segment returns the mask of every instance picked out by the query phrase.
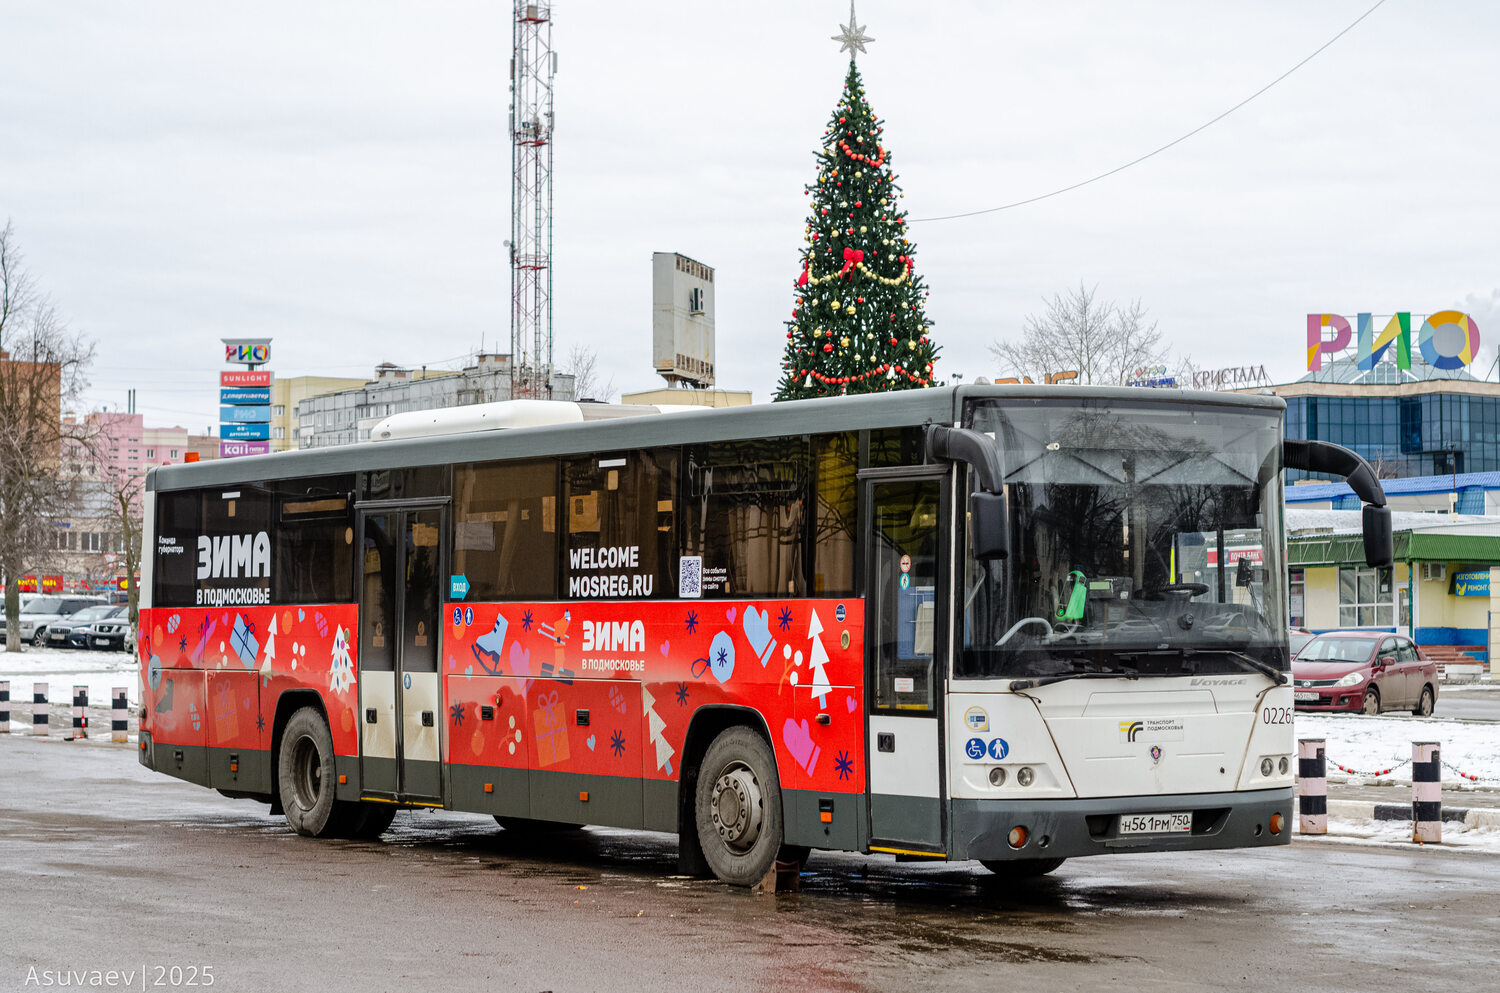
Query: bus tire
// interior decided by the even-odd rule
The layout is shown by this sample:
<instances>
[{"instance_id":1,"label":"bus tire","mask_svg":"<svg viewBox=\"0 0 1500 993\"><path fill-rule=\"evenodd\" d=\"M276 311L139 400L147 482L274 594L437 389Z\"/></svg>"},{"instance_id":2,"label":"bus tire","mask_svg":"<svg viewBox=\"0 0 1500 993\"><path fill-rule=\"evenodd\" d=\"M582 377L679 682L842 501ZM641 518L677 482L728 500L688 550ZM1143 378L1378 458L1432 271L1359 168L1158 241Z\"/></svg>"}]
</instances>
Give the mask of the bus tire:
<instances>
[{"instance_id":1,"label":"bus tire","mask_svg":"<svg viewBox=\"0 0 1500 993\"><path fill-rule=\"evenodd\" d=\"M698 775L695 802L695 822L704 857L715 877L730 885L749 886L761 881L772 869L783 847L784 828L783 813L774 755L762 736L745 726L733 726L720 733L706 751Z\"/></svg>"},{"instance_id":2,"label":"bus tire","mask_svg":"<svg viewBox=\"0 0 1500 993\"><path fill-rule=\"evenodd\" d=\"M335 800L334 750L327 722L319 711L311 707L303 707L295 712L285 725L278 755L278 780L280 800L287 822L297 834L309 837L327 837L337 835L348 820L349 811Z\"/></svg>"},{"instance_id":3,"label":"bus tire","mask_svg":"<svg viewBox=\"0 0 1500 993\"><path fill-rule=\"evenodd\" d=\"M357 840L372 840L377 838L389 828L399 808L394 805L367 801L348 804L349 809L345 815L341 833L345 837Z\"/></svg>"},{"instance_id":4,"label":"bus tire","mask_svg":"<svg viewBox=\"0 0 1500 993\"><path fill-rule=\"evenodd\" d=\"M555 832L568 832L580 830L583 825L571 823L513 817L501 815L493 815L497 824L506 831L517 835L532 836Z\"/></svg>"},{"instance_id":5,"label":"bus tire","mask_svg":"<svg viewBox=\"0 0 1500 993\"><path fill-rule=\"evenodd\" d=\"M1020 880L1037 878L1051 873L1066 861L1062 858L1046 859L986 860L980 860L981 865L995 875L1005 880Z\"/></svg>"}]
</instances>

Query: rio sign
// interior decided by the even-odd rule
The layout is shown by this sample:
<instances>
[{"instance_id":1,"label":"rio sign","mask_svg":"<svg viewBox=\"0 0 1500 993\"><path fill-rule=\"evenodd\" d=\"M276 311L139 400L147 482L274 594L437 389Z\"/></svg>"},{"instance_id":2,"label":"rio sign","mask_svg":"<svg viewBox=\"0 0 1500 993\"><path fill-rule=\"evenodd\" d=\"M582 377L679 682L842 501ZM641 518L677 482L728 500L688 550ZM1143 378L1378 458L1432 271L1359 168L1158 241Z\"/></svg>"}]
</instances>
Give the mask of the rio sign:
<instances>
[{"instance_id":1,"label":"rio sign","mask_svg":"<svg viewBox=\"0 0 1500 993\"><path fill-rule=\"evenodd\" d=\"M1429 315L1418 330L1418 346L1423 359L1432 368L1456 371L1477 359L1481 340L1477 324L1469 314L1448 310ZM1411 368L1411 312L1393 314L1379 334L1374 331L1373 315L1364 312L1356 316L1357 336L1356 353L1357 365L1360 370L1372 370L1394 344L1394 362L1400 370ZM1340 353L1347 349L1355 332L1346 318L1336 314L1307 314L1307 370L1321 371L1322 356ZM1333 337L1325 337L1325 330L1331 330Z\"/></svg>"}]
</instances>

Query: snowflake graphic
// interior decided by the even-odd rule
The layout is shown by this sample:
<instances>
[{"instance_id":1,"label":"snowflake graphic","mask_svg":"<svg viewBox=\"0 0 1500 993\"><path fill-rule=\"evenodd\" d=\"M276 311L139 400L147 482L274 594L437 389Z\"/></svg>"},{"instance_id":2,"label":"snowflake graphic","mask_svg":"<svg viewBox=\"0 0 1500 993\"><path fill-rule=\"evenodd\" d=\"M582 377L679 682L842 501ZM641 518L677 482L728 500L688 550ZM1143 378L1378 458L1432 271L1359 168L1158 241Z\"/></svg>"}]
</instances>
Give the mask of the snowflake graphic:
<instances>
[{"instance_id":1,"label":"snowflake graphic","mask_svg":"<svg viewBox=\"0 0 1500 993\"><path fill-rule=\"evenodd\" d=\"M452 722L455 727L459 727L463 725L464 719L464 705L461 703L453 703L450 708Z\"/></svg>"},{"instance_id":2,"label":"snowflake graphic","mask_svg":"<svg viewBox=\"0 0 1500 993\"><path fill-rule=\"evenodd\" d=\"M679 706L685 706L689 698L689 690L687 682L677 683L676 695L676 699Z\"/></svg>"},{"instance_id":3,"label":"snowflake graphic","mask_svg":"<svg viewBox=\"0 0 1500 993\"><path fill-rule=\"evenodd\" d=\"M610 747L613 751L617 759L622 755L626 748L624 734L617 730L612 733Z\"/></svg>"},{"instance_id":4,"label":"snowflake graphic","mask_svg":"<svg viewBox=\"0 0 1500 993\"><path fill-rule=\"evenodd\" d=\"M187 638L184 636L182 636L179 641L179 650L183 652L187 651Z\"/></svg>"},{"instance_id":5,"label":"snowflake graphic","mask_svg":"<svg viewBox=\"0 0 1500 993\"><path fill-rule=\"evenodd\" d=\"M777 622L780 630L785 633L791 625L792 615L789 608L783 606L779 613Z\"/></svg>"},{"instance_id":6,"label":"snowflake graphic","mask_svg":"<svg viewBox=\"0 0 1500 993\"><path fill-rule=\"evenodd\" d=\"M726 667L728 660L727 649L721 647L717 653L716 664L721 668Z\"/></svg>"},{"instance_id":7,"label":"snowflake graphic","mask_svg":"<svg viewBox=\"0 0 1500 993\"><path fill-rule=\"evenodd\" d=\"M696 611L689 611L685 623L687 633L691 634L695 633L698 622Z\"/></svg>"},{"instance_id":8,"label":"snowflake graphic","mask_svg":"<svg viewBox=\"0 0 1500 993\"><path fill-rule=\"evenodd\" d=\"M256 723L257 731L260 732L264 732L265 722L264 715L257 715Z\"/></svg>"},{"instance_id":9,"label":"snowflake graphic","mask_svg":"<svg viewBox=\"0 0 1500 993\"><path fill-rule=\"evenodd\" d=\"M534 621L534 616L529 608L523 613L522 622L523 631L530 632Z\"/></svg>"},{"instance_id":10,"label":"snowflake graphic","mask_svg":"<svg viewBox=\"0 0 1500 993\"><path fill-rule=\"evenodd\" d=\"M840 780L848 780L852 774L853 768L852 761L847 751L841 749L836 758L835 763L837 773Z\"/></svg>"}]
</instances>

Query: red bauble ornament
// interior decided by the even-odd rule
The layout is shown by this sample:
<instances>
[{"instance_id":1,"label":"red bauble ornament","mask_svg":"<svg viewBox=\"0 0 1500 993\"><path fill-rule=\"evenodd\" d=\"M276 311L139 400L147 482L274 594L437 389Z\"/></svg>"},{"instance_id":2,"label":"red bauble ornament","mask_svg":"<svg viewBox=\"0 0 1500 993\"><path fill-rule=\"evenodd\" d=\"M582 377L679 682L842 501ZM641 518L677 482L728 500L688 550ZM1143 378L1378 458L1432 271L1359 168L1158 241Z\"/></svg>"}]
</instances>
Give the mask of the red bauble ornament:
<instances>
[{"instance_id":1,"label":"red bauble ornament","mask_svg":"<svg viewBox=\"0 0 1500 993\"><path fill-rule=\"evenodd\" d=\"M857 298L857 303L862 304L866 301L865 300L862 296L858 297Z\"/></svg>"},{"instance_id":2,"label":"red bauble ornament","mask_svg":"<svg viewBox=\"0 0 1500 993\"><path fill-rule=\"evenodd\" d=\"M824 344L824 353L830 353L834 350L832 344Z\"/></svg>"},{"instance_id":3,"label":"red bauble ornament","mask_svg":"<svg viewBox=\"0 0 1500 993\"><path fill-rule=\"evenodd\" d=\"M828 213L828 207L827 209L826 207L821 209L821 214L823 215L827 215Z\"/></svg>"},{"instance_id":4,"label":"red bauble ornament","mask_svg":"<svg viewBox=\"0 0 1500 993\"><path fill-rule=\"evenodd\" d=\"M840 117L838 120L840 124L845 123L846 118L845 117Z\"/></svg>"},{"instance_id":5,"label":"red bauble ornament","mask_svg":"<svg viewBox=\"0 0 1500 993\"><path fill-rule=\"evenodd\" d=\"M898 343L898 340L894 337L890 339L890 344L895 347Z\"/></svg>"}]
</instances>

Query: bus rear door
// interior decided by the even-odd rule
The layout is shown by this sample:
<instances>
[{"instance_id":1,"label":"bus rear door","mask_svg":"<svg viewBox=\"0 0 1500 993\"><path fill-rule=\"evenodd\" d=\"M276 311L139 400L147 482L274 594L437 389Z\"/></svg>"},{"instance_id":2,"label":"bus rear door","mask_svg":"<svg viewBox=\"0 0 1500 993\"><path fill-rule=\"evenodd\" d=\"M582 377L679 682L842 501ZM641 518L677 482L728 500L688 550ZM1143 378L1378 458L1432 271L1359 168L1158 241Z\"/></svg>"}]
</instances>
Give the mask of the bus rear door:
<instances>
[{"instance_id":1,"label":"bus rear door","mask_svg":"<svg viewBox=\"0 0 1500 993\"><path fill-rule=\"evenodd\" d=\"M440 583L446 573L443 558L444 507L440 506L379 506L360 509L360 634L358 658L359 723L361 728L360 789L368 796L436 806L442 803L439 631Z\"/></svg>"}]
</instances>

